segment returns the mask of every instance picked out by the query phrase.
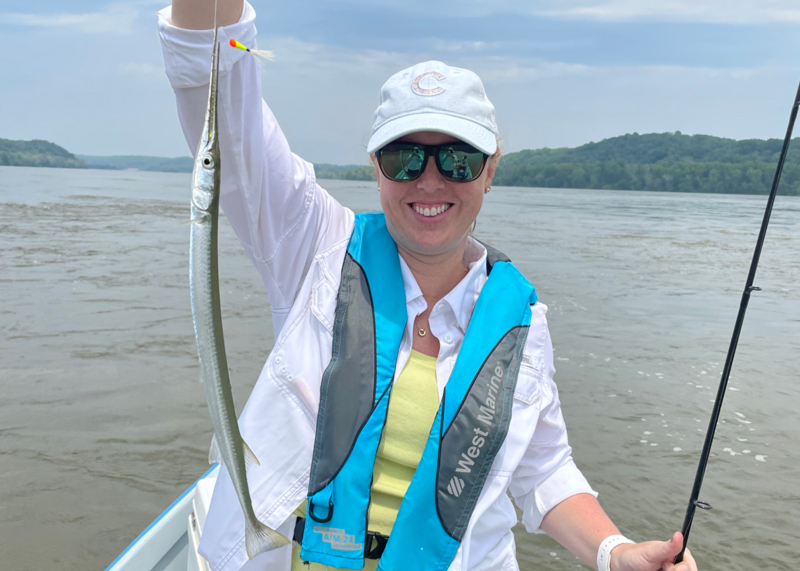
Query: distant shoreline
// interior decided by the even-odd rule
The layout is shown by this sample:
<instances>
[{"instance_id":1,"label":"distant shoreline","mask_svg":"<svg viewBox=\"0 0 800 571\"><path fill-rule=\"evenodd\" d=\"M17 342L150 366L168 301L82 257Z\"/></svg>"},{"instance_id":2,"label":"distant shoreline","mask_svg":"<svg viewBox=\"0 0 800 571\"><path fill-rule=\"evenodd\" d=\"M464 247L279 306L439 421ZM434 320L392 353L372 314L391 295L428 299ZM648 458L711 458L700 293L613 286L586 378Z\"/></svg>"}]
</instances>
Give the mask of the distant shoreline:
<instances>
[{"instance_id":1,"label":"distant shoreline","mask_svg":"<svg viewBox=\"0 0 800 571\"><path fill-rule=\"evenodd\" d=\"M724 194L768 194L782 143L779 139L739 141L704 135L686 135L676 132L657 134L629 134L572 148L525 150L506 154L501 157L493 183L497 186L578 189L626 190ZM53 143L45 141L15 141L0 139L0 165L158 172L191 173L194 160L190 157L167 158L148 156L107 156L75 155ZM314 164L316 176L320 179L363 181L375 181L373 166ZM783 172L779 194L800 196L800 142L795 141L789 152Z\"/></svg>"}]
</instances>

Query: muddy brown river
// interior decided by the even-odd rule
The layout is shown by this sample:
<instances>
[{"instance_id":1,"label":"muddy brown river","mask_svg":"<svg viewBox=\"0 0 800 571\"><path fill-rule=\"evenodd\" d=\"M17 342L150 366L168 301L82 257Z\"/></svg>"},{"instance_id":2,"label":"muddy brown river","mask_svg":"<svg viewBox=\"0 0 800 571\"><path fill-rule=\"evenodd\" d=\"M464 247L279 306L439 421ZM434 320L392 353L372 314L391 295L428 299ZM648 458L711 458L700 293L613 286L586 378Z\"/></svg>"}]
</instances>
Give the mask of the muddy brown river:
<instances>
[{"instance_id":1,"label":"muddy brown river","mask_svg":"<svg viewBox=\"0 0 800 571\"><path fill-rule=\"evenodd\" d=\"M207 449L212 430L199 377L188 289L188 174L0 167L0 568L18 571L104 569L125 546L207 468ZM561 400L577 464L600 495L599 500L623 533L636 540L664 539L681 525L766 198L751 196L515 188L493 188L478 222L476 236L506 252L536 286L541 300L548 305ZM696 515L690 543L702 570L788 569L795 565L800 546L800 197L778 197L756 284L764 289L752 298L701 497L715 508ZM270 311L263 287L226 221L220 236L222 303L228 353L237 406L241 409L272 346ZM561 571L589 568L546 536L530 535L517 526L518 556L523 570ZM371 182L321 181L338 200L358 211L377 209L377 195Z\"/></svg>"}]
</instances>

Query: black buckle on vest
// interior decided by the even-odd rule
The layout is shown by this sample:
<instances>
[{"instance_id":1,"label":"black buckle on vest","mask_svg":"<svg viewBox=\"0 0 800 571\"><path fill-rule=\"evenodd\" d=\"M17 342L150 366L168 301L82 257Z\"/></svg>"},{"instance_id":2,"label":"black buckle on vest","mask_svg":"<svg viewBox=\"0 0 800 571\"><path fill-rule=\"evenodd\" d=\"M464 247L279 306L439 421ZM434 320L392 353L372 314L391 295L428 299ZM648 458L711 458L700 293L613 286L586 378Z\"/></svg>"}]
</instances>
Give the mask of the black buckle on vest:
<instances>
[{"instance_id":1,"label":"black buckle on vest","mask_svg":"<svg viewBox=\"0 0 800 571\"><path fill-rule=\"evenodd\" d=\"M375 532L368 531L366 535L367 537L367 544L368 548L365 552L365 558L375 560L380 559L386 547L389 537Z\"/></svg>"},{"instance_id":2,"label":"black buckle on vest","mask_svg":"<svg viewBox=\"0 0 800 571\"><path fill-rule=\"evenodd\" d=\"M298 544L302 545L303 540L304 536L305 518L298 517L295 524L293 535L293 541L297 542Z\"/></svg>"},{"instance_id":3,"label":"black buckle on vest","mask_svg":"<svg viewBox=\"0 0 800 571\"><path fill-rule=\"evenodd\" d=\"M309 498L308 507L308 514L310 518L319 523L324 523L329 522L332 518L334 510L334 504L329 500L328 510L328 514L326 518L319 518L314 515L314 506L313 502Z\"/></svg>"}]
</instances>

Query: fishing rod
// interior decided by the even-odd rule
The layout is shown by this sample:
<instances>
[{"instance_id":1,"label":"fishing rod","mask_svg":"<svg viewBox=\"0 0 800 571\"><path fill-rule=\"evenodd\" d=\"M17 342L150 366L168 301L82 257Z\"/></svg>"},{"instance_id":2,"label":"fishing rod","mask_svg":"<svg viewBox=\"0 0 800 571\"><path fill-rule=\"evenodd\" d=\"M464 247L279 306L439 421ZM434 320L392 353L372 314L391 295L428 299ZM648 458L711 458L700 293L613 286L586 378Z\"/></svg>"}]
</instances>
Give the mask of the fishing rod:
<instances>
[{"instance_id":1,"label":"fishing rod","mask_svg":"<svg viewBox=\"0 0 800 571\"><path fill-rule=\"evenodd\" d=\"M683 548L674 560L674 564L681 563L687 545L694 515L697 508L707 510L712 508L709 504L698 500L699 494L710 453L711 448L731 370L751 292L762 289L753 285L774 202L796 119L800 105L800 85L792 107L789 122L763 219L747 280L742 297L739 310L710 421L685 518L682 530L683 536Z\"/></svg>"}]
</instances>

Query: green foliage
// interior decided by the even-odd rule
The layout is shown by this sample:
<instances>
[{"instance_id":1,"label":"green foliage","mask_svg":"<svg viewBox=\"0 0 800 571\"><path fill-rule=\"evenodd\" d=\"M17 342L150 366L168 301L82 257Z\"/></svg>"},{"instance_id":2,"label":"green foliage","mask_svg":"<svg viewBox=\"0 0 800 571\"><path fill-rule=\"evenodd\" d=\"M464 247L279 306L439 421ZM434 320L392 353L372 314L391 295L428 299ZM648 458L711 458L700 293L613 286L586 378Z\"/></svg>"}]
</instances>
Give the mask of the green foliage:
<instances>
[{"instance_id":1,"label":"green foliage","mask_svg":"<svg viewBox=\"0 0 800 571\"><path fill-rule=\"evenodd\" d=\"M779 139L739 141L704 135L689 136L677 132L658 134L629 134L573 148L526 150L502 156L493 184L499 186L513 186L724 193L765 194L769 191L782 143ZM189 156L171 159L143 156L75 156L59 146L46 141L13 141L0 139L0 165L124 169L169 172L191 172L194 160ZM373 166L316 164L315 169L318 179L332 179L370 181L375 179ZM780 194L800 195L800 141L795 140L789 151L781 182Z\"/></svg>"},{"instance_id":2,"label":"green foliage","mask_svg":"<svg viewBox=\"0 0 800 571\"><path fill-rule=\"evenodd\" d=\"M583 164L569 163L538 165L523 165L512 168L502 165L498 169L493 184L499 186L511 186L632 190L750 194L767 194L773 179L776 165L772 163L755 162L747 163L661 163L650 165L625 164L621 162L604 162ZM800 195L800 164L787 165L784 169L779 192L785 195Z\"/></svg>"},{"instance_id":3,"label":"green foliage","mask_svg":"<svg viewBox=\"0 0 800 571\"><path fill-rule=\"evenodd\" d=\"M509 154L501 158L493 184L497 185L563 188L581 188L753 194L769 193L782 143L781 139L738 141L703 135L688 136L677 133L639 135L635 133L588 144L575 148L527 150ZM789 151L780 186L780 194L800 195L800 141L795 140Z\"/></svg>"},{"instance_id":4,"label":"green foliage","mask_svg":"<svg viewBox=\"0 0 800 571\"><path fill-rule=\"evenodd\" d=\"M51 167L66 168L87 168L86 162L78 158L61 147L53 143L41 140L19 141L0 139L0 165L9 166Z\"/></svg>"},{"instance_id":5,"label":"green foliage","mask_svg":"<svg viewBox=\"0 0 800 571\"><path fill-rule=\"evenodd\" d=\"M518 164L550 164L612 162L620 162L626 164L646 164L688 162L744 163L777 162L783 140L745 140L739 141L705 135L689 136L676 132L657 134L629 134L586 144L575 148L567 148L527 150L509 154L503 158L503 163L510 166ZM794 141L789 153L788 162L800 162L800 148Z\"/></svg>"}]
</instances>

